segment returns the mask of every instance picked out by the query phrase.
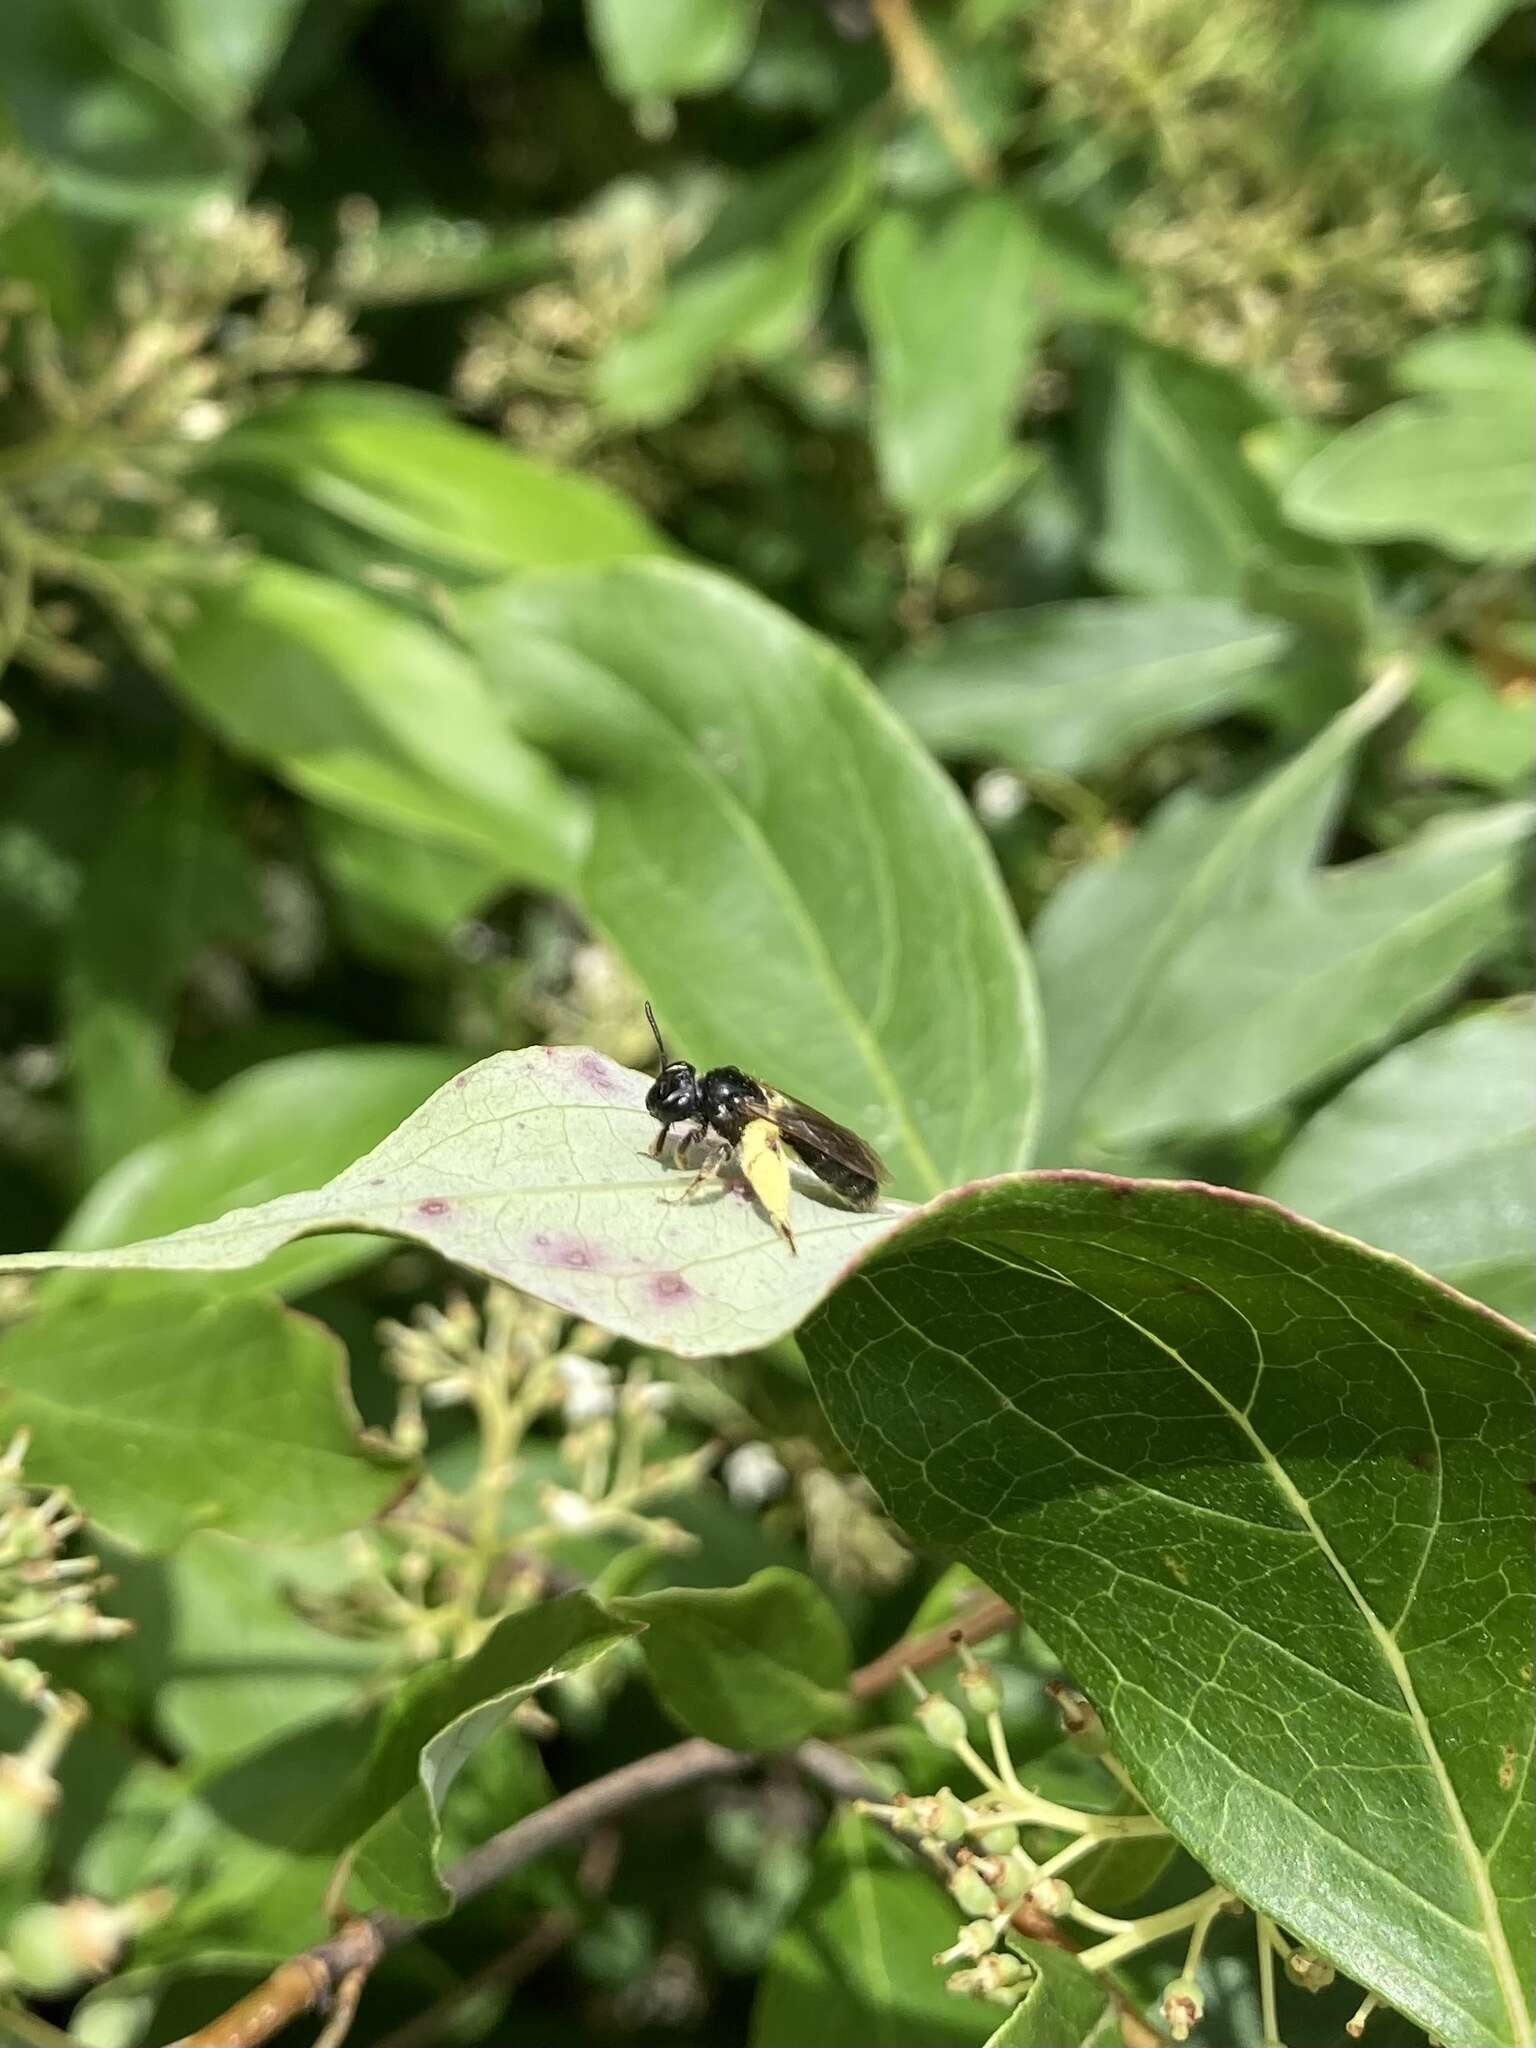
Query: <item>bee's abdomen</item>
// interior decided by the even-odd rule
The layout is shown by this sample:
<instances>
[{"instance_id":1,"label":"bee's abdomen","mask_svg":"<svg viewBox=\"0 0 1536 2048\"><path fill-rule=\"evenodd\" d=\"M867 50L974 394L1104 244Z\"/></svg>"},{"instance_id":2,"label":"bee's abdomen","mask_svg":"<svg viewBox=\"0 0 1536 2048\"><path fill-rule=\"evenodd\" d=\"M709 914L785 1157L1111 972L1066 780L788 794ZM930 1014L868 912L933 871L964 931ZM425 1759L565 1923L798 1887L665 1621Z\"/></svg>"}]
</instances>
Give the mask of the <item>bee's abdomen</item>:
<instances>
[{"instance_id":1,"label":"bee's abdomen","mask_svg":"<svg viewBox=\"0 0 1536 2048\"><path fill-rule=\"evenodd\" d=\"M878 1183L845 1163L792 1137L786 1139L809 1169L824 1183L853 1207L863 1209L873 1206L878 1193Z\"/></svg>"}]
</instances>

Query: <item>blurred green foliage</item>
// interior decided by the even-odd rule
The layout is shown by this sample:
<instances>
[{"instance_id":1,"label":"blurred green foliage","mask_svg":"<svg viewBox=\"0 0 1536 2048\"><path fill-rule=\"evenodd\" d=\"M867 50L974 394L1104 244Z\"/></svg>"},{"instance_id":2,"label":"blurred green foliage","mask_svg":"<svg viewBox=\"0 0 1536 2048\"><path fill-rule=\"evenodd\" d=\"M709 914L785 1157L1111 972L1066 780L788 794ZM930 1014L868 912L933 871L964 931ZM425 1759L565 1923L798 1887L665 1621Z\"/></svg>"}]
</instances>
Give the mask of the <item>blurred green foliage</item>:
<instances>
[{"instance_id":1,"label":"blurred green foliage","mask_svg":"<svg viewBox=\"0 0 1536 2048\"><path fill-rule=\"evenodd\" d=\"M118 1245L328 1181L474 1059L544 1041L646 1062L645 994L692 1058L738 1060L871 1132L911 1198L1025 1164L1197 1178L1268 1193L1530 1322L1532 961L1517 906L1530 878L1536 447L1526 134L1536 21L1503 0L239 0L7 0L0 12L0 1246ZM799 1739L844 1668L900 1631L933 1574L829 1436L791 1346L707 1375L624 1348L593 1377L548 1362L600 1349L556 1322L504 1356L428 1253L350 1237L301 1241L257 1273L186 1282L60 1277L0 1296L0 1429L33 1433L0 1498L57 1567L52 1483L69 1485L117 1582L28 1596L18 1755L46 1675L86 1698L55 1817L0 1874L6 1916L73 1893L160 1898L102 1940L140 1945L68 2023L97 2048L170 2040L321 1930L320 1891L346 1831L315 1794L426 1700L413 1757L465 1736L452 1803L394 1768L367 1825L392 1828L367 1897L437 1897L437 1863L548 1797L536 1709L500 1749L463 1730L559 1662L550 1771L567 1787L666 1743L677 1700L709 1696L700 1726L754 1746ZM929 1930L953 1914L910 1867L772 1778L630 1827L618 1863L530 1869L398 1955L366 1995L354 2039L382 2044L426 2007L449 2042L835 2042L983 2038L1001 2015L937 1997ZM515 1631L579 1581L658 1621L649 1664L584 1618L558 1657L528 1663ZM726 1642L753 1634L762 1578L821 1656L732 1708ZM1251 1952L1216 1931L1207 2048L1266 2043ZM524 1989L485 1971L529 1921L558 1912L574 1936ZM436 1490L427 1551L370 1523L417 1457ZM586 1511L637 1495L648 1442L687 1479L662 1516ZM1015 1754L1052 1659L1028 1636L1011 1645ZM1286 2015L1291 2046L1339 2039L1344 1986ZM37 2024L66 2022L80 1984L35 1978ZM444 1560L465 1514L483 1573L469 1589ZM252 1455L212 1481L233 1399ZM860 1959L830 2004L814 1978L839 1947ZM1129 1972L1124 1997L1154 2010L1161 1979ZM412 1316L438 1350L399 1368ZM368 1439L335 1388L343 1350Z\"/></svg>"}]
</instances>

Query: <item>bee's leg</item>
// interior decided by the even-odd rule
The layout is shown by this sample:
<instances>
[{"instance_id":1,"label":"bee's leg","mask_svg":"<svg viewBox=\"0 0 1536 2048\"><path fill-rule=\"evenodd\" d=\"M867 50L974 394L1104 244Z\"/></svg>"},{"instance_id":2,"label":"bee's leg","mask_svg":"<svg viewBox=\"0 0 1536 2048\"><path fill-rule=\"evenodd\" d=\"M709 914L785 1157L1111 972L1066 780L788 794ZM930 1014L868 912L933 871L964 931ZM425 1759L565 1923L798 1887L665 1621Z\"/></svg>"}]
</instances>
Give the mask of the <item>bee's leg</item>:
<instances>
[{"instance_id":1,"label":"bee's leg","mask_svg":"<svg viewBox=\"0 0 1536 2048\"><path fill-rule=\"evenodd\" d=\"M662 1199L678 1203L688 1203L707 1187L716 1183L726 1159L730 1156L731 1147L714 1140L711 1149L692 1179L679 1195ZM701 1141L707 1144L711 1142L706 1135L701 1134Z\"/></svg>"},{"instance_id":2,"label":"bee's leg","mask_svg":"<svg viewBox=\"0 0 1536 2048\"><path fill-rule=\"evenodd\" d=\"M657 1161L663 1157L667 1140L671 1127L662 1123L658 1128L655 1138L645 1155Z\"/></svg>"}]
</instances>

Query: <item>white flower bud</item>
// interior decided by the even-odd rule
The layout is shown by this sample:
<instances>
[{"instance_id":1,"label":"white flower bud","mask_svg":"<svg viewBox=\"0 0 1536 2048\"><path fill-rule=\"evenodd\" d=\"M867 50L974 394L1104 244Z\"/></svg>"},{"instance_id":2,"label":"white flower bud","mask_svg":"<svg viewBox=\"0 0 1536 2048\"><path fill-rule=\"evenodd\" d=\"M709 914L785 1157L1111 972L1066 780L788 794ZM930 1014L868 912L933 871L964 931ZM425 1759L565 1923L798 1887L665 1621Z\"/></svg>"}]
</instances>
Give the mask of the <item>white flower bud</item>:
<instances>
[{"instance_id":1,"label":"white flower bud","mask_svg":"<svg viewBox=\"0 0 1536 2048\"><path fill-rule=\"evenodd\" d=\"M729 1497L734 1504L745 1507L761 1506L780 1495L788 1484L788 1474L769 1444L754 1441L745 1444L730 1453L723 1462L721 1472Z\"/></svg>"},{"instance_id":2,"label":"white flower bud","mask_svg":"<svg viewBox=\"0 0 1536 2048\"><path fill-rule=\"evenodd\" d=\"M556 1359L564 1390L562 1416L567 1428L575 1428L610 1417L614 1413L615 1398L612 1371L600 1362L572 1352L561 1352Z\"/></svg>"}]
</instances>

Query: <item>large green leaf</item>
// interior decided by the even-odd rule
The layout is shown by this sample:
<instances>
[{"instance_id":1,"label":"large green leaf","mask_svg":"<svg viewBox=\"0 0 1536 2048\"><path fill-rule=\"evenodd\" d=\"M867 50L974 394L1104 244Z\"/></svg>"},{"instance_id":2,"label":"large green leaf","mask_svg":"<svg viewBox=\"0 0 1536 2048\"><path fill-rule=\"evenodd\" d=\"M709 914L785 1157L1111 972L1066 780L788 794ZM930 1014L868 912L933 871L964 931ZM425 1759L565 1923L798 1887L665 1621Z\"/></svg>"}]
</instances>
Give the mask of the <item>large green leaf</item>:
<instances>
[{"instance_id":1,"label":"large green leaf","mask_svg":"<svg viewBox=\"0 0 1536 2048\"><path fill-rule=\"evenodd\" d=\"M581 832L579 807L542 760L510 733L473 666L446 636L377 597L284 563L255 559L230 584L205 591L193 622L174 633L170 679L192 709L237 753L261 763L303 795L351 815L499 858L505 875L556 887L568 881Z\"/></svg>"},{"instance_id":2,"label":"large green leaf","mask_svg":"<svg viewBox=\"0 0 1536 2048\"><path fill-rule=\"evenodd\" d=\"M1243 703L1287 644L1285 628L1220 600L1174 599L1154 600L1084 599L965 619L899 659L880 679L887 699L937 753L946 758L997 759L1027 775L1035 770L1077 775L1106 765L1127 751Z\"/></svg>"},{"instance_id":3,"label":"large green leaf","mask_svg":"<svg viewBox=\"0 0 1536 2048\"><path fill-rule=\"evenodd\" d=\"M250 152L237 127L207 106L196 106L174 65L146 46L120 8L95 5L92 0L7 0L0 12L0 97L26 144L46 165L53 194L65 209L113 221L154 220L188 213L216 196L232 199Z\"/></svg>"},{"instance_id":4,"label":"large green leaf","mask_svg":"<svg viewBox=\"0 0 1536 2048\"><path fill-rule=\"evenodd\" d=\"M1170 1134L1211 1132L1245 1126L1385 1042L1450 992L1512 929L1520 873L1534 815L1527 805L1504 805L1436 825L1387 854L1315 873L1297 890L1260 903L1225 909L1188 937L1139 1006L1134 1029L1085 1108L1082 1129L1090 1148L1111 1159L1133 1156Z\"/></svg>"},{"instance_id":5,"label":"large green leaf","mask_svg":"<svg viewBox=\"0 0 1536 2048\"><path fill-rule=\"evenodd\" d=\"M1411 1260L1517 1320L1536 1323L1536 1185L1531 1168L1536 1146L1536 1028L1528 1001L1466 1016L1398 1048L1369 1067L1306 1125L1269 1179L1264 1192L1306 1215Z\"/></svg>"},{"instance_id":6,"label":"large green leaf","mask_svg":"<svg viewBox=\"0 0 1536 2048\"><path fill-rule=\"evenodd\" d=\"M390 830L334 812L315 809L307 820L310 842L330 888L337 921L349 947L390 967L429 973L440 971L447 940L453 932L506 889L502 865L492 856Z\"/></svg>"},{"instance_id":7,"label":"large green leaf","mask_svg":"<svg viewBox=\"0 0 1536 2048\"><path fill-rule=\"evenodd\" d=\"M155 778L124 794L122 808L91 863L70 934L65 982L71 1061L83 1148L92 1177L177 1123L187 1108L186 1094L168 1073L174 1005L191 960L214 939L251 935L256 921L253 875L243 847L220 806L204 749L199 749L168 779Z\"/></svg>"},{"instance_id":8,"label":"large green leaf","mask_svg":"<svg viewBox=\"0 0 1536 2048\"><path fill-rule=\"evenodd\" d=\"M735 1748L751 1750L789 1747L810 1734L836 1729L846 1718L850 1653L846 1631L827 1599L804 1573L769 1566L738 1587L679 1587L608 1601L609 1610L644 1628L639 1647L662 1705L690 1732Z\"/></svg>"},{"instance_id":9,"label":"large green leaf","mask_svg":"<svg viewBox=\"0 0 1536 2048\"><path fill-rule=\"evenodd\" d=\"M1321 621L1345 632L1356 624L1361 607L1358 571L1343 552L1289 528L1271 486L1244 457L1243 440L1272 417L1241 383L1216 369L1167 352L1135 347L1120 362L1101 431L1098 480L1103 516L1095 558L1106 579L1128 591L1151 596L1222 596Z\"/></svg>"},{"instance_id":10,"label":"large green leaf","mask_svg":"<svg viewBox=\"0 0 1536 2048\"><path fill-rule=\"evenodd\" d=\"M1142 1057L1141 1016L1186 948L1220 915L1241 917L1254 908L1293 900L1305 882L1338 799L1342 769L1360 740L1401 702L1410 678L1401 667L1380 680L1297 755L1243 796L1216 804L1186 793L1169 801L1122 855L1081 868L1053 897L1033 934L1041 974L1051 1058L1042 1156L1047 1163L1081 1163L1086 1129L1101 1101L1124 1097L1114 1077L1123 1062Z\"/></svg>"},{"instance_id":11,"label":"large green leaf","mask_svg":"<svg viewBox=\"0 0 1536 2048\"><path fill-rule=\"evenodd\" d=\"M931 1876L918 1868L868 1822L849 1812L834 1818L818 1846L811 1885L790 1926L775 1944L757 1991L749 2036L754 2048L979 2048L995 2027L997 2008L947 1993L931 1956L954 1943L961 1917Z\"/></svg>"},{"instance_id":12,"label":"large green leaf","mask_svg":"<svg viewBox=\"0 0 1536 2048\"><path fill-rule=\"evenodd\" d=\"M748 58L756 32L760 0L652 0L640 11L628 0L586 0L589 29L605 79L614 92L627 99L645 101L717 90L734 79Z\"/></svg>"},{"instance_id":13,"label":"large green leaf","mask_svg":"<svg viewBox=\"0 0 1536 2048\"><path fill-rule=\"evenodd\" d=\"M169 1232L216 1217L234 1204L260 1203L338 1172L379 1139L456 1071L460 1057L447 1050L372 1045L293 1055L248 1068L187 1115L178 1129L130 1154L96 1184L64 1230L61 1242L70 1249L94 1249ZM378 1247L338 1238L297 1248L260 1273L222 1284L222 1291L249 1293L272 1287L291 1293L313 1287L376 1256Z\"/></svg>"},{"instance_id":14,"label":"large green leaf","mask_svg":"<svg viewBox=\"0 0 1536 2048\"><path fill-rule=\"evenodd\" d=\"M643 1108L647 1080L586 1049L537 1047L487 1060L457 1076L380 1144L312 1193L286 1194L219 1219L116 1250L62 1250L0 1258L0 1270L63 1267L111 1272L176 1271L240 1273L296 1238L318 1238L287 1256L304 1260L301 1275L264 1265L261 1281L309 1284L369 1251L328 1234L359 1230L406 1238L608 1328L686 1357L756 1349L794 1327L860 1250L894 1228L904 1211L890 1203L867 1215L840 1208L806 1176L790 1204L799 1255L792 1255L752 1205L728 1191L684 1205L676 1200L688 1177L646 1156L655 1125ZM250 1191L290 1177L292 1162L279 1156L284 1124L268 1130L264 1172ZM172 1176L139 1213L188 1213L181 1200L197 1191ZM106 1181L119 1219L128 1212L132 1159ZM259 1069L225 1091L252 1105L262 1094ZM153 1149L163 1160L188 1137L180 1135ZM75 1235L102 1223L89 1207ZM311 1062L365 1055L313 1055ZM255 1281L225 1283L247 1293ZM295 1148L307 1132L293 1125Z\"/></svg>"},{"instance_id":15,"label":"large green leaf","mask_svg":"<svg viewBox=\"0 0 1536 2048\"><path fill-rule=\"evenodd\" d=\"M407 390L339 382L310 385L279 406L263 410L218 443L212 474L249 473L277 480L303 501L444 576L485 576L534 567L575 566L656 551L663 545L638 512L615 493L585 476L558 471L452 419L441 406Z\"/></svg>"},{"instance_id":16,"label":"large green leaf","mask_svg":"<svg viewBox=\"0 0 1536 2048\"><path fill-rule=\"evenodd\" d=\"M963 518L986 511L1017 477L1021 463L1013 432L1036 333L1036 242L1016 203L999 195L970 195L934 214L887 208L855 247L854 281L873 360L875 446L887 495L906 513L919 558L933 568L946 550L950 532Z\"/></svg>"},{"instance_id":17,"label":"large green leaf","mask_svg":"<svg viewBox=\"0 0 1536 2048\"><path fill-rule=\"evenodd\" d=\"M251 1543L211 1530L189 1536L168 1557L151 1559L109 1558L119 1582L112 1595L111 1611L134 1621L134 1634L114 1647L142 1689L143 1711L169 1752L204 1766L254 1748L300 1725L355 1710L358 1698L392 1648L384 1639L352 1639L321 1628L301 1612L305 1600L332 1597L356 1582L357 1566L348 1541L303 1545Z\"/></svg>"},{"instance_id":18,"label":"large green leaf","mask_svg":"<svg viewBox=\"0 0 1536 2048\"><path fill-rule=\"evenodd\" d=\"M345 1827L355 1842L348 1892L366 1904L417 1917L435 1918L450 1910L454 1900L437 1867L443 1806L457 1774L477 1748L503 1729L513 1706L553 1678L585 1667L633 1633L632 1626L607 1614L581 1593L570 1593L499 1621L471 1657L425 1670L406 1682L386 1706L358 1781L345 1800Z\"/></svg>"},{"instance_id":19,"label":"large green leaf","mask_svg":"<svg viewBox=\"0 0 1536 2048\"><path fill-rule=\"evenodd\" d=\"M29 1479L68 1488L86 1515L141 1547L164 1550L198 1527L222 1529L252 1540L313 1541L367 1522L399 1493L407 1475L399 1464L364 1450L345 1396L345 1351L325 1327L262 1297L233 1302L184 1283L168 1283L137 1299L46 1304L0 1339L0 1415L6 1428L30 1430Z\"/></svg>"},{"instance_id":20,"label":"large green leaf","mask_svg":"<svg viewBox=\"0 0 1536 2048\"><path fill-rule=\"evenodd\" d=\"M1458 2048L1521 2048L1530 2040L1531 1688L1530 1341L1522 1332L1396 1261L1314 1228L1259 1200L1194 1186L1043 1174L962 1193L920 1216L850 1277L800 1334L828 1418L892 1512L917 1539L964 1560L1037 1626L1105 1716L1116 1752L1149 1805L1213 1874L1371 1989Z\"/></svg>"},{"instance_id":21,"label":"large green leaf","mask_svg":"<svg viewBox=\"0 0 1536 2048\"><path fill-rule=\"evenodd\" d=\"M585 575L536 578L471 594L463 607L469 633L524 730L591 785L594 827L579 886L590 914L622 952L689 1057L736 1062L864 1133L890 1161L897 1191L915 1196L1024 1162L1036 1112L1038 1041L1034 987L1017 924L977 828L954 790L855 670L822 640L726 579L679 565L646 562Z\"/></svg>"},{"instance_id":22,"label":"large green leaf","mask_svg":"<svg viewBox=\"0 0 1536 2048\"><path fill-rule=\"evenodd\" d=\"M1519 561L1536 553L1536 405L1530 391L1452 393L1435 400L1409 399L1387 407L1339 435L1302 467L1284 491L1286 517L1309 532L1340 540L1425 539L1467 560Z\"/></svg>"},{"instance_id":23,"label":"large green leaf","mask_svg":"<svg viewBox=\"0 0 1536 2048\"><path fill-rule=\"evenodd\" d=\"M614 422L653 425L687 409L717 368L731 359L768 360L785 352L807 330L817 310L830 260L869 204L873 186L874 156L867 140L856 135L817 145L776 165L734 194L682 266L646 325L616 340L597 365L594 393Z\"/></svg>"}]
</instances>

